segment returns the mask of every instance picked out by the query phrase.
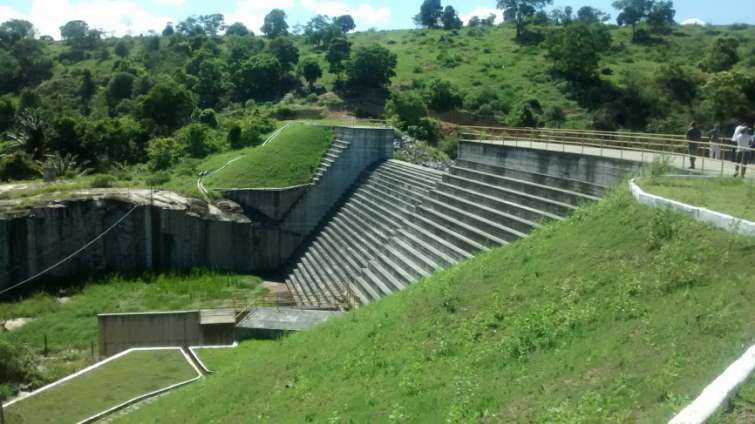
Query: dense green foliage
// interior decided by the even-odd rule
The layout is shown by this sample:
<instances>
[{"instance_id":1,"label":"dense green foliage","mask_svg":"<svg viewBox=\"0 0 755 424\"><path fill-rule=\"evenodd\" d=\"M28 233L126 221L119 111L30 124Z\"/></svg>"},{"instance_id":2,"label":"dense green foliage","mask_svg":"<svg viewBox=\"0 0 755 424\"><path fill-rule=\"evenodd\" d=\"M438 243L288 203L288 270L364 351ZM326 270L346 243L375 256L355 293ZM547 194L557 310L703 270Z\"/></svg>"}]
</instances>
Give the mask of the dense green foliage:
<instances>
[{"instance_id":1,"label":"dense green foliage","mask_svg":"<svg viewBox=\"0 0 755 424\"><path fill-rule=\"evenodd\" d=\"M315 329L272 342L243 344L239 349L213 353L212 363L218 372L200 386L183 388L121 418L127 422L204 422L208 421L315 422L580 422L666 422L753 342L755 240L719 231L670 212L639 206L624 188L562 223L553 224L512 246L497 249L416 284L408 290L359 309Z\"/></svg>"},{"instance_id":2,"label":"dense green foliage","mask_svg":"<svg viewBox=\"0 0 755 424\"><path fill-rule=\"evenodd\" d=\"M298 31L290 30L284 12L276 9L267 16L262 36L256 36L241 23L226 26L222 14L195 16L165 28L162 34L109 38L80 20L64 25L62 43L39 37L27 21L9 21L0 26L0 155L4 155L0 179L22 179L33 175L48 155L71 156L81 168L106 174L146 166L171 172L188 158L249 146L240 131L249 116L283 119L297 118L300 109L322 116L394 117L394 111L384 109L388 100L403 92L421 97L431 118L463 124L544 125L615 130L622 129L656 132L682 132L693 119L706 128L720 121L725 132L735 122L755 119L755 78L752 71L755 30L750 26L714 27L681 27L674 24L673 4L666 1L636 0L616 2L618 27L609 23L607 13L590 7L543 10L547 0L499 1L512 22L496 26L495 17L473 17L463 29L452 5L429 0L418 5L418 19L428 28L408 31L368 31L352 33L356 25L352 16L315 16ZM431 138L438 126L425 120L416 135ZM166 139L192 144L167 156Z\"/></svg>"}]
</instances>

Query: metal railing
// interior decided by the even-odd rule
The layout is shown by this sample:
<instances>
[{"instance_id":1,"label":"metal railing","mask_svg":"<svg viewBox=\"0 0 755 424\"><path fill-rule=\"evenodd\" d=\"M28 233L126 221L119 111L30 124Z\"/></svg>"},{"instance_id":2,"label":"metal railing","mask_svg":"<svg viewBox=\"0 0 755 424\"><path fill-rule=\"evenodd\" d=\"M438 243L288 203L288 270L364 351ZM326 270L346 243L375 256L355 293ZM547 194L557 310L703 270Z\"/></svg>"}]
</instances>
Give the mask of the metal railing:
<instances>
[{"instance_id":1,"label":"metal railing","mask_svg":"<svg viewBox=\"0 0 755 424\"><path fill-rule=\"evenodd\" d=\"M740 157L736 152L744 150L750 157L750 163L755 153L755 149L738 147L731 143L693 142L686 140L685 136L671 135L562 129L487 127L463 126L459 128L460 140L497 144L512 144L518 147L540 148L544 150L559 151L647 162L659 157L669 157L675 159L675 164L685 168L694 161L694 169L703 173L725 175L738 168L753 171L753 165L747 162L744 166L735 161ZM691 154L690 145L697 146Z\"/></svg>"}]
</instances>

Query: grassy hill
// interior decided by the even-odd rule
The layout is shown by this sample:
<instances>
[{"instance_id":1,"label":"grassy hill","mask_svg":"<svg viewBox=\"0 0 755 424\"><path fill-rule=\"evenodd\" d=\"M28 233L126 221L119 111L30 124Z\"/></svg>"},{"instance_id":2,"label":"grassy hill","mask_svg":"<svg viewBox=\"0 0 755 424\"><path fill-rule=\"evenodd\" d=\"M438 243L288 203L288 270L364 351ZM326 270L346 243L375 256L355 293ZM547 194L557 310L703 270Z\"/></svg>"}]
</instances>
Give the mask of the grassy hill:
<instances>
[{"instance_id":1,"label":"grassy hill","mask_svg":"<svg viewBox=\"0 0 755 424\"><path fill-rule=\"evenodd\" d=\"M211 363L219 372L200 384L171 393L118 419L122 422L233 422L253 420L265 422L639 422L662 423L698 394L700 390L755 341L755 239L738 237L700 224L685 217L640 206L622 189L563 223L552 224L510 247L500 248L434 276L397 295L381 300L306 333L295 334L278 341L244 343L239 349L212 353Z\"/></svg>"}]
</instances>

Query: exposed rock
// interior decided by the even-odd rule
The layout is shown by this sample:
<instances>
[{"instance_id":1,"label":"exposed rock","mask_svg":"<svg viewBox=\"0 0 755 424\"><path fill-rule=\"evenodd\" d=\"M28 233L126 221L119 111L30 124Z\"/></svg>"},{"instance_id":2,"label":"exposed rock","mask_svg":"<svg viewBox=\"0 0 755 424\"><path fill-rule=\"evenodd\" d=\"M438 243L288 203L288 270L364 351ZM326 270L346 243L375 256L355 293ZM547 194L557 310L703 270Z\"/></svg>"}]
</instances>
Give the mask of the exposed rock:
<instances>
[{"instance_id":1,"label":"exposed rock","mask_svg":"<svg viewBox=\"0 0 755 424\"><path fill-rule=\"evenodd\" d=\"M15 319L7 320L3 325L6 331L13 331L18 329L34 320L31 318L17 318Z\"/></svg>"}]
</instances>

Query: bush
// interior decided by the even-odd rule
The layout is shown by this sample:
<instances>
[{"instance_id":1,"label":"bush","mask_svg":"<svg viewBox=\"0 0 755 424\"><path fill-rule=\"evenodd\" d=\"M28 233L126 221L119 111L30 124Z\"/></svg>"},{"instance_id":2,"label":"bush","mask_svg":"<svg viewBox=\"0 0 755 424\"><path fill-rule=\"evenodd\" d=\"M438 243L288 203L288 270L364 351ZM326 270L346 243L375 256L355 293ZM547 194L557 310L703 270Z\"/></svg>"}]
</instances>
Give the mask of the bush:
<instances>
[{"instance_id":1,"label":"bush","mask_svg":"<svg viewBox=\"0 0 755 424\"><path fill-rule=\"evenodd\" d=\"M181 149L179 143L173 138L157 138L150 141L147 149L147 153L149 158L149 163L152 170L163 170L172 167L181 158Z\"/></svg>"},{"instance_id":2,"label":"bush","mask_svg":"<svg viewBox=\"0 0 755 424\"><path fill-rule=\"evenodd\" d=\"M103 175L99 175L94 178L90 184L90 188L110 188L114 187L116 183L116 179L113 175L104 174Z\"/></svg>"},{"instance_id":3,"label":"bush","mask_svg":"<svg viewBox=\"0 0 755 424\"><path fill-rule=\"evenodd\" d=\"M208 126L214 129L218 127L218 123L216 113L213 109L206 109L201 111L198 117L199 122Z\"/></svg>"},{"instance_id":4,"label":"bush","mask_svg":"<svg viewBox=\"0 0 755 424\"><path fill-rule=\"evenodd\" d=\"M38 372L34 355L28 347L21 343L13 343L4 340L0 340L0 357L4 359L0 363L0 381L5 382L27 382L35 385L39 383L40 376Z\"/></svg>"},{"instance_id":5,"label":"bush","mask_svg":"<svg viewBox=\"0 0 755 424\"><path fill-rule=\"evenodd\" d=\"M232 149L238 149L244 147L241 143L242 129L238 124L232 126L229 130L227 137L227 141Z\"/></svg>"},{"instance_id":6,"label":"bush","mask_svg":"<svg viewBox=\"0 0 755 424\"><path fill-rule=\"evenodd\" d=\"M202 158L219 150L219 147L214 138L210 128L202 124L190 124L177 132L176 136L176 140L180 146L184 154L194 158Z\"/></svg>"},{"instance_id":7,"label":"bush","mask_svg":"<svg viewBox=\"0 0 755 424\"><path fill-rule=\"evenodd\" d=\"M419 126L422 118L426 117L428 112L423 99L419 95L414 92L394 92L388 101L385 108L385 112L389 119L396 122L398 127L402 129L406 129L410 126Z\"/></svg>"},{"instance_id":8,"label":"bush","mask_svg":"<svg viewBox=\"0 0 755 424\"><path fill-rule=\"evenodd\" d=\"M421 118L416 125L411 125L406 127L406 133L410 136L420 140L426 141L432 145L436 145L441 136L440 125L434 120L430 118Z\"/></svg>"},{"instance_id":9,"label":"bush","mask_svg":"<svg viewBox=\"0 0 755 424\"><path fill-rule=\"evenodd\" d=\"M492 116L498 114L508 114L510 110L509 104L502 100L494 90L490 88L483 88L485 89L468 94L464 100L463 104L465 109L470 112L479 116Z\"/></svg>"},{"instance_id":10,"label":"bush","mask_svg":"<svg viewBox=\"0 0 755 424\"><path fill-rule=\"evenodd\" d=\"M454 109L461 106L463 103L463 99L456 88L448 81L437 79L433 79L427 86L425 93L425 98L430 109L438 112L442 112Z\"/></svg>"},{"instance_id":11,"label":"bush","mask_svg":"<svg viewBox=\"0 0 755 424\"><path fill-rule=\"evenodd\" d=\"M7 180L19 180L30 179L40 176L40 171L38 165L29 157L25 153L17 152L0 158L0 179Z\"/></svg>"}]
</instances>

